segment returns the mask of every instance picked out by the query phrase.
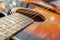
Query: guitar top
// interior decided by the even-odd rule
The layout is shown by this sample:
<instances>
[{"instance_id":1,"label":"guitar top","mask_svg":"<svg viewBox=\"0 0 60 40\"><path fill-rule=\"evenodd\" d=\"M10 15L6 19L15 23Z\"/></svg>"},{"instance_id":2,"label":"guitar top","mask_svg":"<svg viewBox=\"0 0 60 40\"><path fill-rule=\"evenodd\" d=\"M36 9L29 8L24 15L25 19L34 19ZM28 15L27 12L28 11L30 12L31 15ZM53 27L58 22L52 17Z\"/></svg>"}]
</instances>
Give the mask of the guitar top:
<instances>
[{"instance_id":1,"label":"guitar top","mask_svg":"<svg viewBox=\"0 0 60 40\"><path fill-rule=\"evenodd\" d=\"M9 2L6 4L4 2L2 6L0 6L1 9L3 5L3 9L7 9L5 10L10 9L9 13L10 11L12 14L7 16L7 15L1 18L0 19L0 40L6 40L4 39L9 40L60 40L60 9L56 6L42 1L36 0L23 0L22 2L21 0L21 4L19 1L16 3L21 5L18 5L18 8L16 4L14 7L13 3L11 6L10 3L11 5L11 1ZM13 2L15 3L17 1L12 1Z\"/></svg>"}]
</instances>

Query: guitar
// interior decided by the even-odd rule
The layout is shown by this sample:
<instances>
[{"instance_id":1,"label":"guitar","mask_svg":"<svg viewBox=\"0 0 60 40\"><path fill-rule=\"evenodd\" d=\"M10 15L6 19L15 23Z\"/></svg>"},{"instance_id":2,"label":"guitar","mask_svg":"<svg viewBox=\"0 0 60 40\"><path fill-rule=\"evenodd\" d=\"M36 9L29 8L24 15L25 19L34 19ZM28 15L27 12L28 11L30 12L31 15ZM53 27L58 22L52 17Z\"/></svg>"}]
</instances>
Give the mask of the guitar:
<instances>
[{"instance_id":1,"label":"guitar","mask_svg":"<svg viewBox=\"0 0 60 40\"><path fill-rule=\"evenodd\" d=\"M18 39L16 40L60 40L60 31L59 33L60 29L60 15L56 14L57 13L52 12L40 7L34 9L24 8L17 7L17 8L12 9L12 13L20 13L29 17L30 18L32 18L35 22L35 23L31 25L21 32L17 34L12 37L13 39L16 38Z\"/></svg>"},{"instance_id":2,"label":"guitar","mask_svg":"<svg viewBox=\"0 0 60 40\"><path fill-rule=\"evenodd\" d=\"M9 40L9 39L6 39L6 38L12 38L10 40L60 40L60 15L57 14L53 12L49 11L45 9L35 5L33 5L36 6L34 9L29 9L29 8L20 8L20 7L16 7L16 8L12 9L12 13L15 13L13 15L12 14L10 16L4 17L0 19L2 21L0 23L2 27L1 27L2 29L1 30L2 30L0 34L1 34L1 37L0 38L1 40L5 40L6 39L6 40ZM13 25L11 26L11 25ZM22 28L22 27L24 27ZM13 22L14 21L14 22ZM12 27L13 26L13 27ZM9 28L9 29L8 29ZM24 30L23 29L24 29ZM23 30L23 31L22 31ZM3 31L3 32L2 32Z\"/></svg>"}]
</instances>

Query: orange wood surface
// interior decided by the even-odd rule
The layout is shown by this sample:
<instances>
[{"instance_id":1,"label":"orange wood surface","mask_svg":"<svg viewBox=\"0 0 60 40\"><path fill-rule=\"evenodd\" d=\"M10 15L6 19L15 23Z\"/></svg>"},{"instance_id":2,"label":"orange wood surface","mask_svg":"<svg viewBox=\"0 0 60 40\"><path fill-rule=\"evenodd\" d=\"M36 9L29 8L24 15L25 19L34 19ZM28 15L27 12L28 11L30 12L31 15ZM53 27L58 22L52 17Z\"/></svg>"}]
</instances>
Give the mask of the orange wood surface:
<instances>
[{"instance_id":1,"label":"orange wood surface","mask_svg":"<svg viewBox=\"0 0 60 40\"><path fill-rule=\"evenodd\" d=\"M41 22L36 22L34 23L24 30L25 32L29 32L28 33L36 36L47 40L60 40L60 15L53 12L47 10L43 8L39 7L35 5L34 4L35 8L31 9L33 10L40 13L42 15L46 18L45 21ZM51 5L47 3L45 4L54 8L54 10L55 10L60 13L60 9L58 7ZM32 0L26 0L24 2L30 3ZM37 0L33 0L33 1L37 2ZM14 11L18 9L20 8L15 9ZM26 9L28 9L27 7ZM24 9L24 8L23 7L23 9Z\"/></svg>"},{"instance_id":2,"label":"orange wood surface","mask_svg":"<svg viewBox=\"0 0 60 40\"><path fill-rule=\"evenodd\" d=\"M43 39L46 38L46 40L60 40L60 15L49 11L45 9L38 7L39 8L36 7L35 9L31 9L33 10L40 13L42 15L46 18L45 21L41 22L36 22L24 30L24 31L30 33L28 34L34 35L38 37L43 38ZM19 9L24 9L25 8L21 8ZM16 8L18 9L20 8ZM28 9L28 8L27 7L27 9ZM15 9L14 8L14 10L15 10Z\"/></svg>"},{"instance_id":3,"label":"orange wood surface","mask_svg":"<svg viewBox=\"0 0 60 40\"><path fill-rule=\"evenodd\" d=\"M36 36L42 38L46 40L60 40L60 15L53 12L49 11L45 9L34 5L35 7L35 8L31 10L33 10L40 13L42 15L46 18L45 21L41 22L36 22L34 23L24 30L25 32L29 32L28 33ZM53 7L56 11L57 9L57 7L51 5L51 7ZM58 7L58 12L60 12L59 10L60 10ZM14 10L20 9L18 8ZM28 2L30 2L29 0ZM50 7L50 4L49 5ZM23 9L24 9L24 8L23 7Z\"/></svg>"}]
</instances>

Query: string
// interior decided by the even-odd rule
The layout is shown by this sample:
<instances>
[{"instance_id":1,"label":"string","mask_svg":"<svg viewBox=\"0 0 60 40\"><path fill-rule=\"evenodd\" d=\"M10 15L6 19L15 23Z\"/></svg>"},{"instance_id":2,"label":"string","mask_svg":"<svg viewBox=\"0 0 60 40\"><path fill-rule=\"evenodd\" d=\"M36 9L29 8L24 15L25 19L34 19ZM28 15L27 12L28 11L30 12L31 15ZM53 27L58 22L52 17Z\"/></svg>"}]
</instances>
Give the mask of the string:
<instances>
[{"instance_id":1,"label":"string","mask_svg":"<svg viewBox=\"0 0 60 40\"><path fill-rule=\"evenodd\" d=\"M34 12L35 16L31 17L33 18L38 15L40 15L35 13ZM31 13L34 13L29 11L24 11L23 12ZM28 15L30 14L28 14L26 15L32 16L33 14ZM23 21L27 22L28 21L23 20ZM18 19L20 17L19 15ZM15 18L14 16L13 18ZM23 16L22 18L24 18ZM17 16L18 16L18 15L17 14ZM20 19L20 21L21 21L21 20ZM24 26L24 25L23 24L23 26ZM15 28L15 27L14 26L14 28ZM8 31L8 30L7 29L7 31ZM10 32L10 31L9 30L9 32Z\"/></svg>"},{"instance_id":2,"label":"string","mask_svg":"<svg viewBox=\"0 0 60 40\"><path fill-rule=\"evenodd\" d=\"M12 18L15 18L17 16L12 15L15 17ZM19 17L16 18L20 18L20 17L20 15L16 15L19 16ZM3 20L2 19L3 22L1 22L5 24ZM27 23L27 21L23 20L24 21ZM18 20L22 21L20 19ZM28 21L30 22L29 19ZM21 18L22 18L22 17L21 16ZM23 16L23 18L24 18L24 17ZM24 26L24 25L23 24L23 26Z\"/></svg>"},{"instance_id":3,"label":"string","mask_svg":"<svg viewBox=\"0 0 60 40\"><path fill-rule=\"evenodd\" d=\"M35 16L31 17L32 19L37 16L40 15L39 13L28 10L26 10L22 9L21 11L23 15L23 11L25 15L28 15L29 17L33 15ZM26 13L27 14L25 14L25 13ZM29 15L29 14L30 14L31 15Z\"/></svg>"},{"instance_id":4,"label":"string","mask_svg":"<svg viewBox=\"0 0 60 40\"><path fill-rule=\"evenodd\" d=\"M28 11L24 11L22 12L32 13L34 12ZM40 14L33 13L36 15L31 18L33 18L37 16L38 15ZM28 14L26 15L32 16L33 14L28 15L30 14ZM23 20L23 21L27 22L24 20ZM22 18L24 18L23 16ZM18 15L17 14L17 16L18 16ZM20 17L20 16L19 15L19 17ZM15 17L14 16L14 18L15 18ZM20 21L21 21L21 20L20 19Z\"/></svg>"}]
</instances>

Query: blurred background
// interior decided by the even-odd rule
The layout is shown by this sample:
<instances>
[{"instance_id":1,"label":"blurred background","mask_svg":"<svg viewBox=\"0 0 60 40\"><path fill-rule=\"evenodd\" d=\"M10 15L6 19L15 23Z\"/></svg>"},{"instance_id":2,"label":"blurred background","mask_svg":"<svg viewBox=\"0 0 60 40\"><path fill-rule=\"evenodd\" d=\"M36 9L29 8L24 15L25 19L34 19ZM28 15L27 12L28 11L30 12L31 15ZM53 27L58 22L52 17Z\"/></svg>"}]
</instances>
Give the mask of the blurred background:
<instances>
[{"instance_id":1,"label":"blurred background","mask_svg":"<svg viewBox=\"0 0 60 40\"><path fill-rule=\"evenodd\" d=\"M56 1L57 0L42 0L48 2ZM1 1L8 1L6 0L0 0Z\"/></svg>"},{"instance_id":2,"label":"blurred background","mask_svg":"<svg viewBox=\"0 0 60 40\"><path fill-rule=\"evenodd\" d=\"M58 6L59 8L60 6L60 0L44 0L42 1L46 1L46 2L54 4ZM5 2L9 0L0 0L1 1L5 1Z\"/></svg>"},{"instance_id":3,"label":"blurred background","mask_svg":"<svg viewBox=\"0 0 60 40\"><path fill-rule=\"evenodd\" d=\"M48 2L56 1L57 0L42 0ZM0 0L1 1L8 1L6 0Z\"/></svg>"},{"instance_id":4,"label":"blurred background","mask_svg":"<svg viewBox=\"0 0 60 40\"><path fill-rule=\"evenodd\" d=\"M25 7L25 9L27 4L26 3L21 3L21 2L19 2L19 0L11 0L9 1L9 0L0 0L0 3L2 3L2 4L0 4L0 12L4 12L4 13L7 13L10 12L11 9L15 8L15 7L19 7L20 6L20 7ZM60 0L41 0L55 5L60 8ZM32 5L29 5L29 8L33 8L33 6ZM6 2L6 6L4 2ZM21 0L20 0L21 1ZM2 2L3 2L3 3Z\"/></svg>"}]
</instances>

